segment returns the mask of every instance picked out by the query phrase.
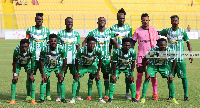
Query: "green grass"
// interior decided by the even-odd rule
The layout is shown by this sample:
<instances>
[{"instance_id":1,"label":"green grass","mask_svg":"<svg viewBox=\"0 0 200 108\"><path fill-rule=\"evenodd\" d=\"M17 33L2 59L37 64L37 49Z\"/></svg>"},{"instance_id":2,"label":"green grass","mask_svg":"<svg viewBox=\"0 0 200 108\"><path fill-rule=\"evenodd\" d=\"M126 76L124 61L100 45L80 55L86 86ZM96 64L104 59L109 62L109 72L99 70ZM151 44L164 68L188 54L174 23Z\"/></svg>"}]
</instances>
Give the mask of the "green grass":
<instances>
[{"instance_id":1,"label":"green grass","mask_svg":"<svg viewBox=\"0 0 200 108\"><path fill-rule=\"evenodd\" d=\"M98 95L96 86L95 81L93 85L92 97L93 97L92 101L86 101L87 95L87 85L88 73L80 80L81 84L80 94L84 100L82 101L78 101L74 104L64 104L60 102L56 102L55 100L57 96L57 88L56 83L57 85L57 79L52 71L50 81L51 79L51 95L52 101L46 101L42 104L32 105L29 101L25 101L26 95L26 74L23 69L21 70L18 83L17 82L16 99L16 105L9 105L11 98L11 91L12 69L12 55L15 47L19 44L19 40L5 40L1 39L0 42L0 99L0 107L4 108L7 107L189 107L200 107L199 103L200 95L199 89L200 91L199 81L200 75L199 71L200 67L200 59L198 58L194 59L194 62L191 64L188 59L186 59L187 73L189 88L188 95L189 93L189 101L184 103L183 98L183 89L181 79L175 77L174 81L176 88L176 98L180 105L176 105L166 100L168 96L167 82L166 79L161 79L161 75L157 74L158 80L158 89L159 101L155 101L151 99L152 91L151 83L149 83L149 87L146 96L146 104L137 104L133 103L129 100L124 99L125 89L125 84L124 75L123 72L118 81L117 80L116 88L113 101L109 104L103 104L98 102ZM66 92L66 99L68 102L71 98L72 88L72 74L67 73L65 78ZM41 76L38 70L36 77L36 101L39 101L40 97L40 88ZM199 43L200 45L200 40L190 40L192 45L193 51L200 51ZM136 81L136 68L134 74ZM103 87L103 97L104 95L104 85ZM101 80L103 78L101 73ZM135 48L137 49L137 45ZM186 45L185 48L187 50ZM144 75L143 78L144 81ZM103 79L102 81L103 84ZM142 91L142 86L141 89Z\"/></svg>"}]
</instances>

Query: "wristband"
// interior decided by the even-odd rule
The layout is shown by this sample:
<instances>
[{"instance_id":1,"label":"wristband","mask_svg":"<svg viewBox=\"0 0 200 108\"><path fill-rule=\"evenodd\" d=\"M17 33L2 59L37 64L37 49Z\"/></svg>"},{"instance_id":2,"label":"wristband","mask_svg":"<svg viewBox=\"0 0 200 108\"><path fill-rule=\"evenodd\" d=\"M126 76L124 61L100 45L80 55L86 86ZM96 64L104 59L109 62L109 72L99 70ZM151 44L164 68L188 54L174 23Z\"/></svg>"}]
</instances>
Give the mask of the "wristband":
<instances>
[{"instance_id":1,"label":"wristband","mask_svg":"<svg viewBox=\"0 0 200 108\"><path fill-rule=\"evenodd\" d=\"M13 76L18 76L17 73L13 73Z\"/></svg>"}]
</instances>

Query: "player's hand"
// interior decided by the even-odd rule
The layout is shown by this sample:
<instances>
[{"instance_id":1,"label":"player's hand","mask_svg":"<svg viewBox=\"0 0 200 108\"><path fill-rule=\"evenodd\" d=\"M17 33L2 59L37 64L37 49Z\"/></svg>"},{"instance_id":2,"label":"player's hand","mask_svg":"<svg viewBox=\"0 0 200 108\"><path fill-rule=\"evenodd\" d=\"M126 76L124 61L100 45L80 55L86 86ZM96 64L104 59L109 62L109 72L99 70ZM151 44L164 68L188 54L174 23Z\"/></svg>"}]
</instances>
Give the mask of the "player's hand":
<instances>
[{"instance_id":1,"label":"player's hand","mask_svg":"<svg viewBox=\"0 0 200 108\"><path fill-rule=\"evenodd\" d=\"M146 71L145 73L145 80L148 81L150 80L150 76Z\"/></svg>"},{"instance_id":2,"label":"player's hand","mask_svg":"<svg viewBox=\"0 0 200 108\"><path fill-rule=\"evenodd\" d=\"M44 72L42 75L42 83L47 83L47 76Z\"/></svg>"},{"instance_id":3,"label":"player's hand","mask_svg":"<svg viewBox=\"0 0 200 108\"><path fill-rule=\"evenodd\" d=\"M64 78L63 77L63 73L58 73L58 77L59 75L58 79L60 83L63 82Z\"/></svg>"},{"instance_id":4,"label":"player's hand","mask_svg":"<svg viewBox=\"0 0 200 108\"><path fill-rule=\"evenodd\" d=\"M169 75L167 79L171 81L173 81L173 75Z\"/></svg>"},{"instance_id":5,"label":"player's hand","mask_svg":"<svg viewBox=\"0 0 200 108\"><path fill-rule=\"evenodd\" d=\"M112 77L112 82L116 83L117 79L116 80L116 75L115 73Z\"/></svg>"},{"instance_id":6,"label":"player's hand","mask_svg":"<svg viewBox=\"0 0 200 108\"><path fill-rule=\"evenodd\" d=\"M188 59L192 61L190 63L194 62L193 61L193 56L189 56L191 57Z\"/></svg>"},{"instance_id":7,"label":"player's hand","mask_svg":"<svg viewBox=\"0 0 200 108\"><path fill-rule=\"evenodd\" d=\"M129 76L129 80L132 84L134 82L134 78L133 75L131 75Z\"/></svg>"},{"instance_id":8,"label":"player's hand","mask_svg":"<svg viewBox=\"0 0 200 108\"><path fill-rule=\"evenodd\" d=\"M79 78L80 77L82 76L80 74L76 74L75 77L76 82Z\"/></svg>"},{"instance_id":9,"label":"player's hand","mask_svg":"<svg viewBox=\"0 0 200 108\"><path fill-rule=\"evenodd\" d=\"M118 36L120 34L115 34L115 36Z\"/></svg>"},{"instance_id":10,"label":"player's hand","mask_svg":"<svg viewBox=\"0 0 200 108\"><path fill-rule=\"evenodd\" d=\"M13 85L14 84L18 82L18 76L13 76L12 83L13 81Z\"/></svg>"},{"instance_id":11,"label":"player's hand","mask_svg":"<svg viewBox=\"0 0 200 108\"><path fill-rule=\"evenodd\" d=\"M31 75L30 74L29 79L32 83L33 82L35 81L34 77L35 76Z\"/></svg>"},{"instance_id":12,"label":"player's hand","mask_svg":"<svg viewBox=\"0 0 200 108\"><path fill-rule=\"evenodd\" d=\"M97 80L100 80L100 76L98 72L97 71L94 75L94 78L95 76Z\"/></svg>"}]
</instances>

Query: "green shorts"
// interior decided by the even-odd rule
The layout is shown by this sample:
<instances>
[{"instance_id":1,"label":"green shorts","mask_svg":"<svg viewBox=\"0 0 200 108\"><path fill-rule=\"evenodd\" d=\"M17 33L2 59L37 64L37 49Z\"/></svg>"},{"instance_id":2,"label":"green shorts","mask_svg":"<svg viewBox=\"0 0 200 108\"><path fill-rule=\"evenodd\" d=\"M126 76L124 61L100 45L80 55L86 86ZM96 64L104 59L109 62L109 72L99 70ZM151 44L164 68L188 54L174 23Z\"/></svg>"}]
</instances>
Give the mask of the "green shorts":
<instances>
[{"instance_id":1,"label":"green shorts","mask_svg":"<svg viewBox=\"0 0 200 108\"><path fill-rule=\"evenodd\" d=\"M31 63L28 63L27 65L16 63L16 73L19 73L21 69L21 67L24 67L25 71L25 72L30 73L31 73ZM13 68L12 71L14 74Z\"/></svg>"},{"instance_id":2,"label":"green shorts","mask_svg":"<svg viewBox=\"0 0 200 108\"><path fill-rule=\"evenodd\" d=\"M67 72L68 67L70 71L70 74L75 75L76 73L76 69L75 64L67 64L65 70L65 75Z\"/></svg>"},{"instance_id":3,"label":"green shorts","mask_svg":"<svg viewBox=\"0 0 200 108\"><path fill-rule=\"evenodd\" d=\"M62 68L63 67L58 67L53 69L47 68L43 68L45 74L47 74L47 77L51 77L50 76L51 71L54 71L56 75L56 77L58 77L58 73L60 73ZM63 76L64 78L64 73Z\"/></svg>"},{"instance_id":4,"label":"green shorts","mask_svg":"<svg viewBox=\"0 0 200 108\"><path fill-rule=\"evenodd\" d=\"M155 77L156 73L159 72L161 74L162 78L167 78L169 75L169 71L170 73L171 69L169 65L162 66L156 65L150 65L150 63L147 67L147 71L148 73L151 77Z\"/></svg>"},{"instance_id":5,"label":"green shorts","mask_svg":"<svg viewBox=\"0 0 200 108\"><path fill-rule=\"evenodd\" d=\"M35 60L34 62L35 62L34 72L33 75L36 75L37 69L39 69L40 64L39 61Z\"/></svg>"},{"instance_id":6,"label":"green shorts","mask_svg":"<svg viewBox=\"0 0 200 108\"><path fill-rule=\"evenodd\" d=\"M183 62L176 62L176 65L174 71L174 77L177 72L178 79L179 78L186 78L186 65L185 61L181 61ZM170 67L172 68L172 63L170 63Z\"/></svg>"},{"instance_id":7,"label":"green shorts","mask_svg":"<svg viewBox=\"0 0 200 108\"><path fill-rule=\"evenodd\" d=\"M131 74L131 70L118 70L117 68L116 73L116 79L119 79L119 74L120 76L121 72L125 73L125 77L128 78L129 78L129 77ZM113 75L113 71L111 77L111 79Z\"/></svg>"},{"instance_id":8,"label":"green shorts","mask_svg":"<svg viewBox=\"0 0 200 108\"><path fill-rule=\"evenodd\" d=\"M96 63L92 64L94 65L88 65L90 66L84 65L79 65L79 72L81 75L82 78L86 72L87 74L87 72L93 74L95 74L97 71L98 67Z\"/></svg>"},{"instance_id":9,"label":"green shorts","mask_svg":"<svg viewBox=\"0 0 200 108\"><path fill-rule=\"evenodd\" d=\"M105 60L102 62L101 71L102 73L107 74L111 74L110 61L111 60Z\"/></svg>"}]
</instances>

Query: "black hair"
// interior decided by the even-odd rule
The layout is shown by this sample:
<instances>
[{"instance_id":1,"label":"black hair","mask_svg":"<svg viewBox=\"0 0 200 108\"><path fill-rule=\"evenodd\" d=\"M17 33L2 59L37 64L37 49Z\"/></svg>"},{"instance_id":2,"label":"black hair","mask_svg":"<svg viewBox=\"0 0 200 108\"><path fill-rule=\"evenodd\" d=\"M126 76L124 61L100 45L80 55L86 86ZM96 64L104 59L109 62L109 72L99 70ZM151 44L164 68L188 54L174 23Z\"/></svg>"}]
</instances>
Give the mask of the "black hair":
<instances>
[{"instance_id":1,"label":"black hair","mask_svg":"<svg viewBox=\"0 0 200 108\"><path fill-rule=\"evenodd\" d=\"M141 15L141 19L142 21L142 17L148 17L150 16L146 13L144 13Z\"/></svg>"},{"instance_id":2,"label":"black hair","mask_svg":"<svg viewBox=\"0 0 200 108\"><path fill-rule=\"evenodd\" d=\"M102 18L106 19L104 17L100 17L99 16L98 21Z\"/></svg>"},{"instance_id":3,"label":"black hair","mask_svg":"<svg viewBox=\"0 0 200 108\"><path fill-rule=\"evenodd\" d=\"M65 20L70 19L74 20L70 17L68 17L64 20L67 21Z\"/></svg>"},{"instance_id":4,"label":"black hair","mask_svg":"<svg viewBox=\"0 0 200 108\"><path fill-rule=\"evenodd\" d=\"M36 17L37 16L43 17L43 13L36 13Z\"/></svg>"},{"instance_id":5,"label":"black hair","mask_svg":"<svg viewBox=\"0 0 200 108\"><path fill-rule=\"evenodd\" d=\"M179 19L178 15L173 15L169 18L173 19L174 18L178 18Z\"/></svg>"},{"instance_id":6,"label":"black hair","mask_svg":"<svg viewBox=\"0 0 200 108\"><path fill-rule=\"evenodd\" d=\"M125 15L126 15L126 13L124 9L122 7L118 12L117 14L121 15L119 14L122 13Z\"/></svg>"},{"instance_id":7,"label":"black hair","mask_svg":"<svg viewBox=\"0 0 200 108\"><path fill-rule=\"evenodd\" d=\"M122 41L122 45L126 42L130 42L131 44L132 40L131 38L123 38Z\"/></svg>"},{"instance_id":8,"label":"black hair","mask_svg":"<svg viewBox=\"0 0 200 108\"><path fill-rule=\"evenodd\" d=\"M29 45L29 39L25 38L23 39L21 39L20 44L20 45L23 44L28 43Z\"/></svg>"},{"instance_id":9,"label":"black hair","mask_svg":"<svg viewBox=\"0 0 200 108\"><path fill-rule=\"evenodd\" d=\"M50 34L49 36L49 40L51 38L57 38L57 35L53 33L54 34Z\"/></svg>"},{"instance_id":10,"label":"black hair","mask_svg":"<svg viewBox=\"0 0 200 108\"><path fill-rule=\"evenodd\" d=\"M92 36L91 36L87 38L87 43L90 41L95 41L96 43L96 39Z\"/></svg>"},{"instance_id":11,"label":"black hair","mask_svg":"<svg viewBox=\"0 0 200 108\"><path fill-rule=\"evenodd\" d=\"M165 41L167 44L167 40L163 38L161 38L157 40L157 46L161 41Z\"/></svg>"}]
</instances>

